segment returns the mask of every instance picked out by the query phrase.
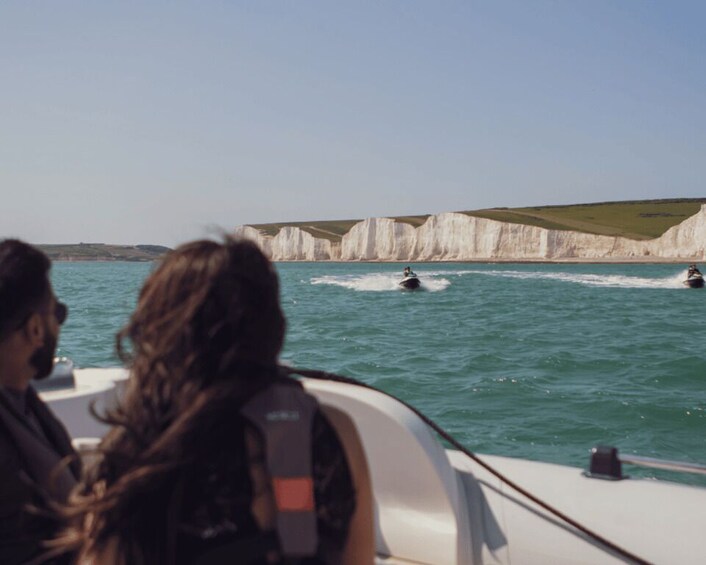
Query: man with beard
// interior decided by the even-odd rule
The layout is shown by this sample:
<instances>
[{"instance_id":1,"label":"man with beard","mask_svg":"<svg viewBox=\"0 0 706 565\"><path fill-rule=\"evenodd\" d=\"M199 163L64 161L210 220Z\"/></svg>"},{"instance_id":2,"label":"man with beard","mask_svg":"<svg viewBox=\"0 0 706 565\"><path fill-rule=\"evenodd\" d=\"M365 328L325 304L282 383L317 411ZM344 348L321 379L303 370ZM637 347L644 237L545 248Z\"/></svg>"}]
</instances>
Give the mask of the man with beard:
<instances>
[{"instance_id":1,"label":"man with beard","mask_svg":"<svg viewBox=\"0 0 706 565\"><path fill-rule=\"evenodd\" d=\"M49 279L50 261L43 252L21 241L10 239L0 242L0 564L24 563L43 553L42 541L53 536L55 525L48 508L52 501L63 501L79 476L80 464L66 430L31 386L31 380L46 378L51 372L60 327L67 315L67 307L56 299Z\"/></svg>"}]
</instances>

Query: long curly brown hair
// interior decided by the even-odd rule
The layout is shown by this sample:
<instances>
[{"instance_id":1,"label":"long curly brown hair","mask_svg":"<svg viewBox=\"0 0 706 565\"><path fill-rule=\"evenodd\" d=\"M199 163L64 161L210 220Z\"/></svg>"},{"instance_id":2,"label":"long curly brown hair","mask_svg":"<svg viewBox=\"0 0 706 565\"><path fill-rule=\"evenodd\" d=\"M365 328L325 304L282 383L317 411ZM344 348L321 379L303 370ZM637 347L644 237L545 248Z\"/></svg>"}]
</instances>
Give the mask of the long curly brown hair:
<instances>
[{"instance_id":1,"label":"long curly brown hair","mask_svg":"<svg viewBox=\"0 0 706 565\"><path fill-rule=\"evenodd\" d=\"M276 362L284 340L285 321L279 302L279 282L273 266L253 242L228 238L222 243L204 240L188 243L169 253L143 285L137 306L126 327L117 334L117 352L131 372L118 406L100 418L113 426L99 446L99 463L88 473L62 512L69 524L54 549L96 554L109 541L116 542L125 563L175 563L174 521L184 488L193 488L194 469L224 446L217 443L232 440L222 429L239 404L277 377Z\"/></svg>"}]
</instances>

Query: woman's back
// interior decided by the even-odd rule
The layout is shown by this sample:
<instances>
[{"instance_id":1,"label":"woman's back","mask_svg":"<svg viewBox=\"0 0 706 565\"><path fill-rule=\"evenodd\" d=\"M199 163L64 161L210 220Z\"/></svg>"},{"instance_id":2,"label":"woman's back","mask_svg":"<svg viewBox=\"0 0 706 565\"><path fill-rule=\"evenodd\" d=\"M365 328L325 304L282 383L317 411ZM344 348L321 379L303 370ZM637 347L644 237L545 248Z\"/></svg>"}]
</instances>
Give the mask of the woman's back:
<instances>
[{"instance_id":1,"label":"woman's back","mask_svg":"<svg viewBox=\"0 0 706 565\"><path fill-rule=\"evenodd\" d=\"M177 540L177 563L209 562L206 557L217 549L219 554L239 556L239 562L246 564L245 555L251 555L253 563L266 562L264 557L279 555L279 545L275 530L277 526L276 503L262 435L239 412L231 411L223 414L223 420L203 427L198 452L183 473ZM317 409L313 416L311 428L310 457L318 541L316 555L304 562L339 563L355 504L355 491L341 442L325 416Z\"/></svg>"}]
</instances>

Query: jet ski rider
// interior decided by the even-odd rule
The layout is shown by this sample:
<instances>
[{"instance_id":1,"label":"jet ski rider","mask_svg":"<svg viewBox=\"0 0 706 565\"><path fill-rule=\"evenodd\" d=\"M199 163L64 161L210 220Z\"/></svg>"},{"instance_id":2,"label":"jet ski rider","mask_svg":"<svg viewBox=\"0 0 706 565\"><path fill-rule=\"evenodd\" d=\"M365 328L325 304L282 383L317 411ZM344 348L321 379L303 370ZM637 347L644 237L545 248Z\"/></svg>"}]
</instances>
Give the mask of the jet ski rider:
<instances>
[{"instance_id":1,"label":"jet ski rider","mask_svg":"<svg viewBox=\"0 0 706 565\"><path fill-rule=\"evenodd\" d=\"M696 266L695 264L691 264L688 269L687 278L689 278L693 276L702 276L702 274Z\"/></svg>"},{"instance_id":2,"label":"jet ski rider","mask_svg":"<svg viewBox=\"0 0 706 565\"><path fill-rule=\"evenodd\" d=\"M410 277L416 277L416 275L411 269L409 266L406 266L403 271L403 275L405 278Z\"/></svg>"}]
</instances>

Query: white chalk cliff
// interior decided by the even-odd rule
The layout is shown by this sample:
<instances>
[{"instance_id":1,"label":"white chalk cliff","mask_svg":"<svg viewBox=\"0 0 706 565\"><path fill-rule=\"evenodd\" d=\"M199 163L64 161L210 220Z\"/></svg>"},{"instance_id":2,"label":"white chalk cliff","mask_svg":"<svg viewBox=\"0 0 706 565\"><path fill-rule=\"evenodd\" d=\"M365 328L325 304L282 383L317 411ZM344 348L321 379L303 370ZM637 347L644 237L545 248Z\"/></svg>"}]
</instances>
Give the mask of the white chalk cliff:
<instances>
[{"instance_id":1,"label":"white chalk cliff","mask_svg":"<svg viewBox=\"0 0 706 565\"><path fill-rule=\"evenodd\" d=\"M234 234L256 241L269 257L276 261L460 261L507 260L534 261L569 261L574 260L617 261L706 260L706 205L702 205L700 211L667 231L657 239L639 241L620 237L595 235L572 231L552 230L526 225L502 222L455 213L446 213L430 216L424 224L416 228L389 218L370 218L355 224L339 243L315 237L298 227L283 227L276 236L268 236L249 226L238 226Z\"/></svg>"}]
</instances>

